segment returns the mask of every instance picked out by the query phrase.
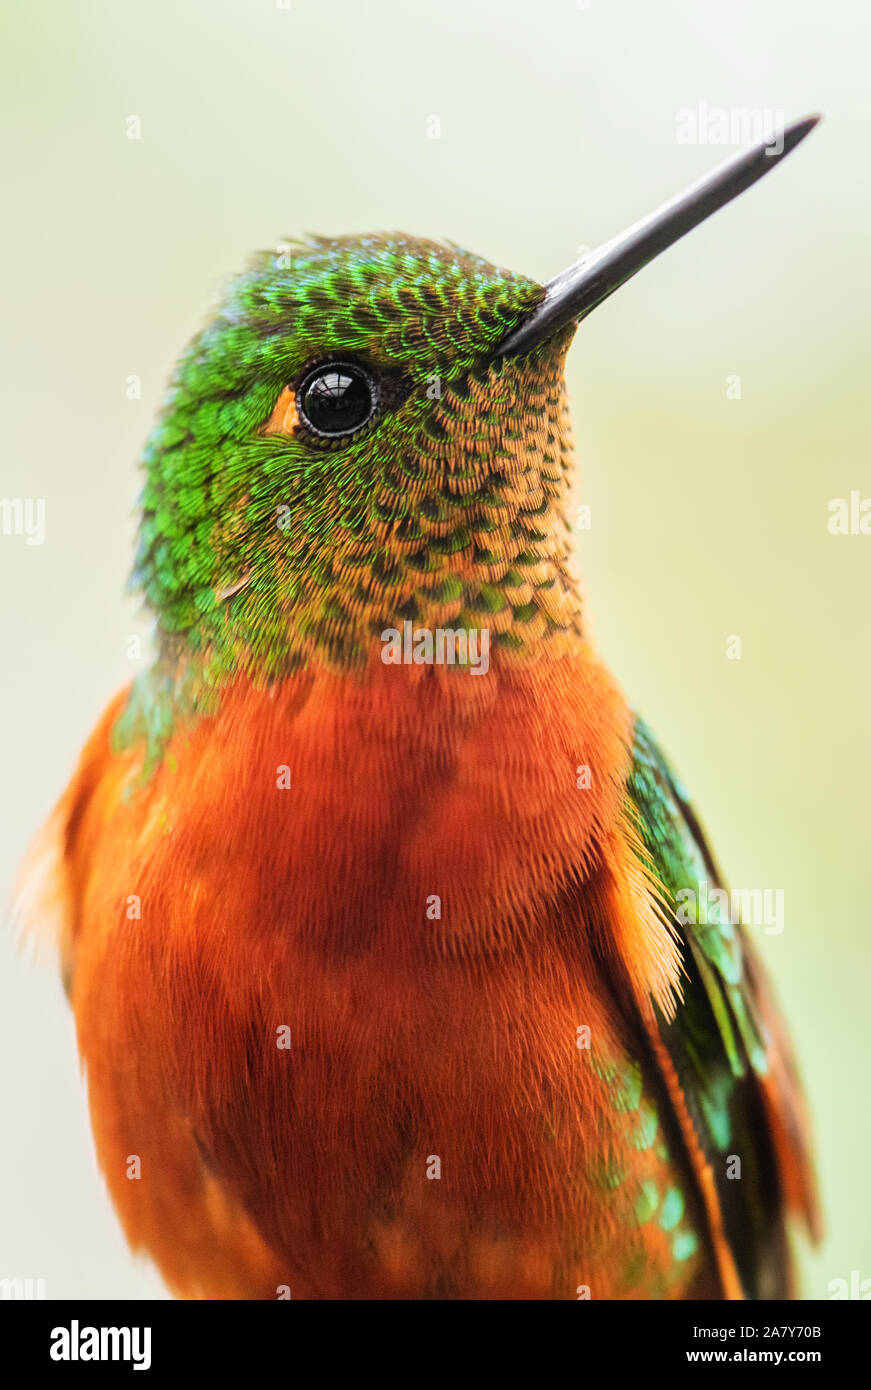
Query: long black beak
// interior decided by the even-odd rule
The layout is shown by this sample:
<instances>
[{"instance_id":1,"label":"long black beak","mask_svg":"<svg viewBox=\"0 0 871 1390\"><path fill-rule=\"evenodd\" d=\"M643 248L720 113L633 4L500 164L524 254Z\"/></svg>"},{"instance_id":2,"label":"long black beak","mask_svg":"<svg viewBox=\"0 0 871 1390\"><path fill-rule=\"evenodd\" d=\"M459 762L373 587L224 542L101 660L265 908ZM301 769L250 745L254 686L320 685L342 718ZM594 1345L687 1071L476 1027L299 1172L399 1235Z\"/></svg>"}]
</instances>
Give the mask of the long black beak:
<instances>
[{"instance_id":1,"label":"long black beak","mask_svg":"<svg viewBox=\"0 0 871 1390\"><path fill-rule=\"evenodd\" d=\"M497 357L526 352L572 321L579 322L652 259L769 172L808 135L822 117L813 115L793 123L783 131L781 148L765 142L742 151L653 213L555 277L546 286L545 298L497 345Z\"/></svg>"}]
</instances>

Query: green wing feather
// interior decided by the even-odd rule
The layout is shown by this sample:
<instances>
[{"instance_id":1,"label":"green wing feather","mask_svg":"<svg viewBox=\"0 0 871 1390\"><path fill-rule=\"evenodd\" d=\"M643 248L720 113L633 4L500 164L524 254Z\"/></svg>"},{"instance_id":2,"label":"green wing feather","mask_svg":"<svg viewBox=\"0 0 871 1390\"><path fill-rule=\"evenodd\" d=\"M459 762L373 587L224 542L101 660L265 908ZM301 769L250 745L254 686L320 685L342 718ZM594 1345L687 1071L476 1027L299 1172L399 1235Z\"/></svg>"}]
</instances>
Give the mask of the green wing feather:
<instances>
[{"instance_id":1,"label":"green wing feather","mask_svg":"<svg viewBox=\"0 0 871 1390\"><path fill-rule=\"evenodd\" d=\"M790 1264L784 1225L787 1205L799 1206L814 1231L817 1219L802 1100L791 1057L765 979L744 930L710 908L704 913L699 884L722 888L724 882L689 801L645 724L637 720L633 764L628 793L650 866L673 913L683 952L686 975L683 999L672 1022L660 1016L660 1031L678 1075L699 1140L714 1174L725 1230L747 1298L790 1297ZM686 890L693 891L701 920L680 922L676 912Z\"/></svg>"}]
</instances>

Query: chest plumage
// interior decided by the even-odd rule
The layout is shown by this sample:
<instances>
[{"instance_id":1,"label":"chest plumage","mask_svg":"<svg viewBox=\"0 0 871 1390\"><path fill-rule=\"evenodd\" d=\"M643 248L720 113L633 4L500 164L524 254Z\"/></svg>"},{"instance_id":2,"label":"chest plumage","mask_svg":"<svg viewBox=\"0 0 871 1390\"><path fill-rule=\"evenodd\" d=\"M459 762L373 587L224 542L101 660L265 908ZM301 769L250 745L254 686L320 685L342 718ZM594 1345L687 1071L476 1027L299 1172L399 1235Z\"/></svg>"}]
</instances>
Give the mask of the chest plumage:
<instances>
[{"instance_id":1,"label":"chest plumage","mask_svg":"<svg viewBox=\"0 0 871 1390\"><path fill-rule=\"evenodd\" d=\"M234 1293L269 1297L285 1283L300 1297L575 1297L579 1286L599 1297L679 1295L701 1278L701 1214L681 1171L679 1135L662 1119L662 1086L640 1057L628 979L615 979L608 960L622 903L644 892L622 808L632 720L610 678L588 650L529 671L497 671L491 681L425 667L393 672L376 661L357 681L315 670L271 692L239 686L218 716L176 733L154 778L141 784L141 755L112 755L99 731L79 773L81 793L98 779L99 793L69 815L68 864L89 919L72 945L76 964L71 983L105 1173L132 1241L153 1246L173 1211L165 1270L180 1292L227 1292L222 1260L212 1281L178 1233L192 1224L201 1250L215 1176L247 1239L269 1237L253 1272L239 1268ZM655 975L654 951L670 948L666 931L651 910L634 944L638 970ZM141 1158L141 1177L128 1178L130 1155Z\"/></svg>"}]
</instances>

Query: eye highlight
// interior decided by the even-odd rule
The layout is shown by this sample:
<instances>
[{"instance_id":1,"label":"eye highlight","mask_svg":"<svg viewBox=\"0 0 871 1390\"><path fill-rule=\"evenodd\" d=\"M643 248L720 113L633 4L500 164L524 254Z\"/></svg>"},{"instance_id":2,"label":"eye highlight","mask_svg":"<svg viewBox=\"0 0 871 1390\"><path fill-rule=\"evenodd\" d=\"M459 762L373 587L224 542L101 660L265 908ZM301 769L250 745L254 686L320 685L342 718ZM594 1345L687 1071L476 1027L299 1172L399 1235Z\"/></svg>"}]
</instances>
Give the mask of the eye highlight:
<instances>
[{"instance_id":1,"label":"eye highlight","mask_svg":"<svg viewBox=\"0 0 871 1390\"><path fill-rule=\"evenodd\" d=\"M312 432L322 437L337 438L354 434L367 423L376 409L379 399L378 385L369 372L356 363L336 361L319 364L305 375L297 388L295 405L299 420Z\"/></svg>"}]
</instances>

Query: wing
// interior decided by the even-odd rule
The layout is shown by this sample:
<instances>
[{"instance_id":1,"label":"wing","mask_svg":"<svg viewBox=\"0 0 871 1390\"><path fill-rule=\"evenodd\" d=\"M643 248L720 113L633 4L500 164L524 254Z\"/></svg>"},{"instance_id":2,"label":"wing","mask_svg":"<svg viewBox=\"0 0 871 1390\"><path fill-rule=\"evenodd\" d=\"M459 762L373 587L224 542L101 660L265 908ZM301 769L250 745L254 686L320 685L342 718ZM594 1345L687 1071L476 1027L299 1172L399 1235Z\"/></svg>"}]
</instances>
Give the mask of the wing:
<instances>
[{"instance_id":1,"label":"wing","mask_svg":"<svg viewBox=\"0 0 871 1390\"><path fill-rule=\"evenodd\" d=\"M713 1175L719 1220L747 1298L791 1297L790 1264L785 1232L786 1213L798 1214L816 1239L819 1235L819 1219L804 1103L787 1037L759 960L742 926L716 920L715 910L702 911L701 883L720 888L724 882L690 804L646 726L638 720L628 792L651 871L663 889L668 909L676 914L682 890L693 890L698 910L680 915L708 919L677 923L686 974L682 1001L672 1022L656 1011L656 1052L664 1045L704 1159Z\"/></svg>"}]
</instances>

